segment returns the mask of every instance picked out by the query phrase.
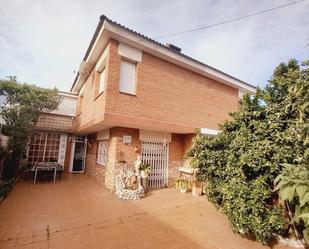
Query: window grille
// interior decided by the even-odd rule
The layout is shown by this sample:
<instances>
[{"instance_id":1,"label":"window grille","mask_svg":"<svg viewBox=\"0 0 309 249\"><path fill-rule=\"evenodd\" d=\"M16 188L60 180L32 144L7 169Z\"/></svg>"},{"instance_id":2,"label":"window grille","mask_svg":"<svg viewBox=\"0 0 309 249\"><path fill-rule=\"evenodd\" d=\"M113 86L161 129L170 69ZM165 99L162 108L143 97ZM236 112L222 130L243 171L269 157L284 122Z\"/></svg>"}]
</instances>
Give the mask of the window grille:
<instances>
[{"instance_id":1,"label":"window grille","mask_svg":"<svg viewBox=\"0 0 309 249\"><path fill-rule=\"evenodd\" d=\"M36 132L32 136L28 152L28 163L32 164L32 165L37 162L57 162L58 160L60 141L61 134L55 133L40 132Z\"/></svg>"},{"instance_id":2,"label":"window grille","mask_svg":"<svg viewBox=\"0 0 309 249\"><path fill-rule=\"evenodd\" d=\"M98 141L98 145L97 162L98 164L106 166L107 160L107 140L102 140Z\"/></svg>"}]
</instances>

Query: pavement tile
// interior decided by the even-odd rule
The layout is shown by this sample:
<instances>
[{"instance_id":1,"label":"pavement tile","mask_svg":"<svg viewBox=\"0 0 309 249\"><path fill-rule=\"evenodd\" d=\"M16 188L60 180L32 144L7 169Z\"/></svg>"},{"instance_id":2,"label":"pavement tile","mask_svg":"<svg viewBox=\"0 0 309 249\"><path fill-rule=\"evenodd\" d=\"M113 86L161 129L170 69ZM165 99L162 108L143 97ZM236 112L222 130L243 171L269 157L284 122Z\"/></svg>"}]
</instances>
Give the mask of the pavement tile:
<instances>
[{"instance_id":1,"label":"pavement tile","mask_svg":"<svg viewBox=\"0 0 309 249\"><path fill-rule=\"evenodd\" d=\"M92 249L114 249L118 248L141 249L159 248L180 249L184 248L189 249L259 249L268 248L257 242L251 241L233 233L227 220L205 197L193 197L190 193L181 194L173 188L156 190L151 190L146 197L137 201L127 201L118 199L115 195L107 190L84 175L78 175L64 174L61 181L34 184L30 181L19 182L8 196L0 205L0 248L34 249L38 248L61 249L79 248ZM285 245L277 244L272 249L288 249Z\"/></svg>"},{"instance_id":2,"label":"pavement tile","mask_svg":"<svg viewBox=\"0 0 309 249\"><path fill-rule=\"evenodd\" d=\"M0 243L0 248L13 248L16 244L16 240L14 239L9 239L5 240L1 240Z\"/></svg>"}]
</instances>

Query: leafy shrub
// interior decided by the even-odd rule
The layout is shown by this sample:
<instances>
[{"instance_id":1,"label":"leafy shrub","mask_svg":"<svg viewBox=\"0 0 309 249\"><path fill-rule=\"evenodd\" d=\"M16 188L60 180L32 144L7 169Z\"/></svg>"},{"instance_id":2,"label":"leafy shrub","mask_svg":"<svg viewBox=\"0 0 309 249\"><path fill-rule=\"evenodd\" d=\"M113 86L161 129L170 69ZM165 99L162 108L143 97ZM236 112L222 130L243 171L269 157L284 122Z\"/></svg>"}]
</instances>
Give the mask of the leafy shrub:
<instances>
[{"instance_id":1,"label":"leafy shrub","mask_svg":"<svg viewBox=\"0 0 309 249\"><path fill-rule=\"evenodd\" d=\"M273 191L274 187L274 179L283 171L282 163L299 164L305 164L307 146L304 141L309 140L308 134L303 130L309 130L308 122L309 94L309 76L308 63L302 69L296 60L291 60L286 64L280 64L275 70L273 76L264 90L257 89L256 96L245 95L239 104L239 110L231 114L231 119L220 126L221 131L217 136L211 137L198 134L194 140L193 148L188 152L192 166L200 169L199 180L208 181L206 190L207 198L226 214L234 231L244 235L254 235L259 241L266 243L273 238L273 234L281 232L286 225L284 206L280 204L277 193Z\"/></svg>"},{"instance_id":2,"label":"leafy shrub","mask_svg":"<svg viewBox=\"0 0 309 249\"><path fill-rule=\"evenodd\" d=\"M142 171L143 171L147 174L149 174L151 171L151 165L148 163L141 163L139 167L139 170Z\"/></svg>"},{"instance_id":3,"label":"leafy shrub","mask_svg":"<svg viewBox=\"0 0 309 249\"><path fill-rule=\"evenodd\" d=\"M13 177L17 175L20 158L21 159L25 156L29 139L38 120L39 116L42 112L49 112L56 109L62 100L56 89L47 89L24 83L25 84L18 83L15 77L9 77L9 80L0 80L0 97L4 100L0 102L0 114L5 122L5 132L8 137L8 151L11 151L11 156L9 166L12 169L5 169L12 173Z\"/></svg>"},{"instance_id":4,"label":"leafy shrub","mask_svg":"<svg viewBox=\"0 0 309 249\"><path fill-rule=\"evenodd\" d=\"M188 180L184 178L180 177L176 179L175 184L177 189L184 189L189 190L191 188L191 184L189 180Z\"/></svg>"},{"instance_id":5,"label":"leafy shrub","mask_svg":"<svg viewBox=\"0 0 309 249\"><path fill-rule=\"evenodd\" d=\"M14 183L14 179L10 179L12 180L4 181L0 181L0 199L5 198L11 189Z\"/></svg>"},{"instance_id":6,"label":"leafy shrub","mask_svg":"<svg viewBox=\"0 0 309 249\"><path fill-rule=\"evenodd\" d=\"M276 190L279 190L280 198L283 201L287 202L286 205L290 205L289 208L295 211L294 215L290 214L291 216L290 218L294 228L296 229L296 234L300 233L303 236L307 243L309 243L309 169L305 167L292 165L290 164L284 164L285 167L283 171L275 180L276 186Z\"/></svg>"}]
</instances>

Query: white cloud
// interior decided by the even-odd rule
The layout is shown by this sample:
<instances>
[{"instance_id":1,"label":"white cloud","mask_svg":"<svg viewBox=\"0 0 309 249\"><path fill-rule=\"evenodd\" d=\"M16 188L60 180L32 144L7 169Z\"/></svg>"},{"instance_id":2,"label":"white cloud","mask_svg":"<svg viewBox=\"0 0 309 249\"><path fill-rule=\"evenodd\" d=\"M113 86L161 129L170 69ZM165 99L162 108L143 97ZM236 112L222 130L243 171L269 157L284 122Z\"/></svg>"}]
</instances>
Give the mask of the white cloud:
<instances>
[{"instance_id":1,"label":"white cloud","mask_svg":"<svg viewBox=\"0 0 309 249\"><path fill-rule=\"evenodd\" d=\"M97 0L92 1L76 0L57 0L53 1L41 0L15 0L1 0L0 29L0 78L9 75L16 75L20 81L25 81L48 87L56 86L62 90L69 90L75 76L73 71L77 69L84 55L101 14L105 14L110 18L137 31L153 37L214 23L290 2L279 0L269 1L241 0L236 3L228 0L218 1L187 0L157 1L109 1ZM244 80L254 84L263 84L270 76L273 69L279 62L287 60L292 57L302 60L308 57L309 46L305 47L309 40L309 1L269 13L207 30L184 35L160 39L162 43L169 42L182 47L185 53Z\"/></svg>"}]
</instances>

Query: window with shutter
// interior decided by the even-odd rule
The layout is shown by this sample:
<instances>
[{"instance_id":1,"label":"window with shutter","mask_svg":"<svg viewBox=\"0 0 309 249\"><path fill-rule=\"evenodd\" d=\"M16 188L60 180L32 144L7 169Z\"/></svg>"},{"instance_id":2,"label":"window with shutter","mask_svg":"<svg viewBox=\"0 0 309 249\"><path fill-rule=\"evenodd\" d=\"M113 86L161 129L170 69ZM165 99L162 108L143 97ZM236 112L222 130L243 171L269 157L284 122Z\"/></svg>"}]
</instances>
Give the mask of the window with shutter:
<instances>
[{"instance_id":1,"label":"window with shutter","mask_svg":"<svg viewBox=\"0 0 309 249\"><path fill-rule=\"evenodd\" d=\"M101 165L106 166L107 162L107 140L101 140L99 141L98 142L98 146L97 159L97 163Z\"/></svg>"},{"instance_id":2,"label":"window with shutter","mask_svg":"<svg viewBox=\"0 0 309 249\"><path fill-rule=\"evenodd\" d=\"M122 60L121 63L120 72L120 76L119 91L123 93L126 93L135 95L135 91L136 73L136 64L125 60Z\"/></svg>"},{"instance_id":3,"label":"window with shutter","mask_svg":"<svg viewBox=\"0 0 309 249\"><path fill-rule=\"evenodd\" d=\"M99 81L98 94L99 94L103 92L105 87L105 71L106 73L105 67L102 72L101 71Z\"/></svg>"}]
</instances>

